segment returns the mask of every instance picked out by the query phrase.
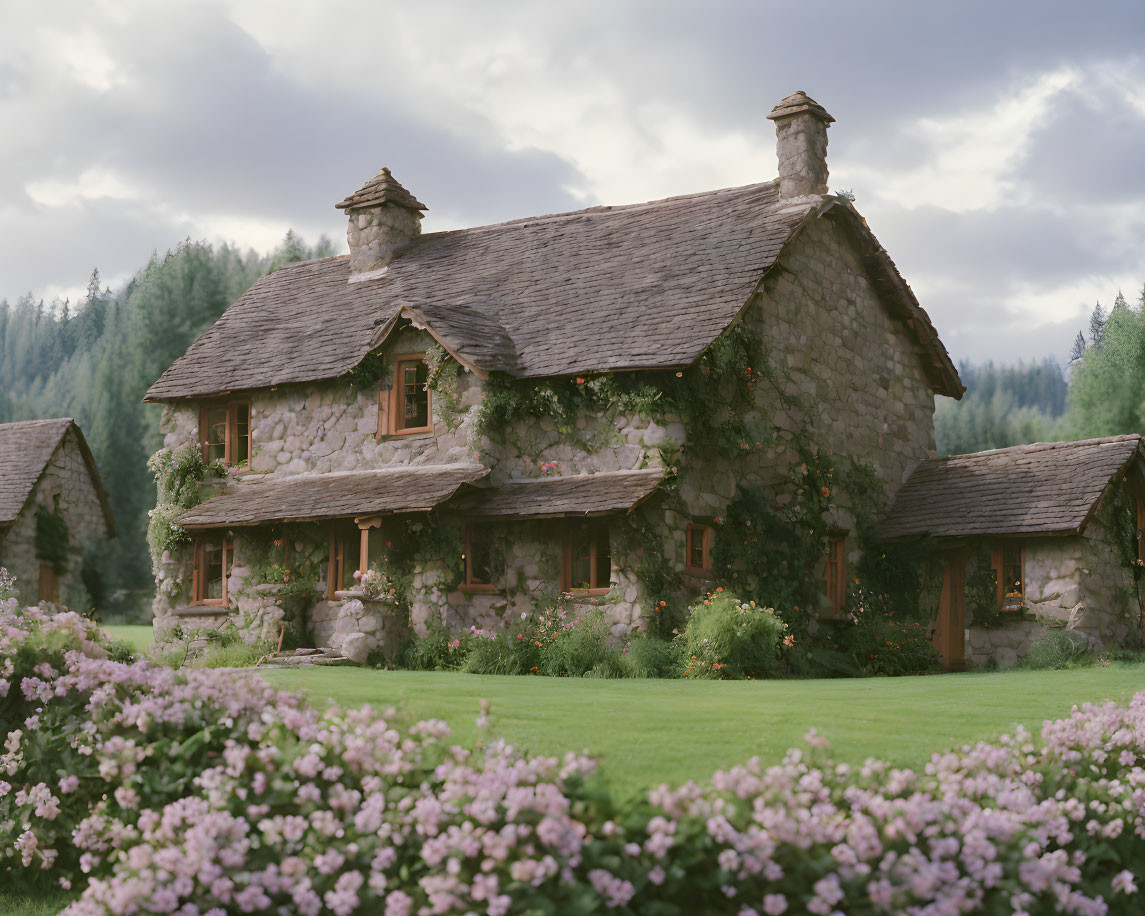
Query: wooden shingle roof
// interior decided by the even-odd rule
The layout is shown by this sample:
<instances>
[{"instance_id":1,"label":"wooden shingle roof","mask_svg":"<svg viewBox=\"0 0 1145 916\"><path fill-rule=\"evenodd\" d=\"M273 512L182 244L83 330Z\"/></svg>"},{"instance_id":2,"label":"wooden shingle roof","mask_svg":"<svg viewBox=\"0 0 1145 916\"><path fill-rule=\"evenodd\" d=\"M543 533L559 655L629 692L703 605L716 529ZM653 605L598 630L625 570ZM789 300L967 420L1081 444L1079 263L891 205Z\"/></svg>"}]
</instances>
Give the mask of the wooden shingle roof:
<instances>
[{"instance_id":1,"label":"wooden shingle roof","mask_svg":"<svg viewBox=\"0 0 1145 916\"><path fill-rule=\"evenodd\" d=\"M147 393L147 401L185 398L331 378L345 374L378 344L403 315L427 327L448 348L477 371L502 371L517 377L543 377L638 369L684 368L734 322L784 248L807 219L817 218L821 205L815 197L793 204L780 200L776 181L628 206L601 207L419 237L377 277L351 283L347 255L290 265L259 280L163 374ZM958 397L963 392L957 373L924 312L896 271L884 290L898 303L898 314L915 335L936 391ZM885 273L894 267L872 236L867 242L872 269ZM848 218L857 237L870 234L859 216Z\"/></svg>"},{"instance_id":2,"label":"wooden shingle roof","mask_svg":"<svg viewBox=\"0 0 1145 916\"><path fill-rule=\"evenodd\" d=\"M74 430L77 443L104 513L109 536L116 536L116 525L94 459L79 427L72 418L59 418L15 422L0 424L0 526L10 525L18 518L56 450L69 430Z\"/></svg>"},{"instance_id":3,"label":"wooden shingle roof","mask_svg":"<svg viewBox=\"0 0 1145 916\"><path fill-rule=\"evenodd\" d=\"M426 206L418 201L411 193L394 178L388 168L384 167L361 188L336 205L336 209L351 210L374 207L387 203L393 203L411 210L428 210Z\"/></svg>"},{"instance_id":4,"label":"wooden shingle roof","mask_svg":"<svg viewBox=\"0 0 1145 916\"><path fill-rule=\"evenodd\" d=\"M930 459L919 464L898 494L892 509L879 528L879 535L888 539L912 536L954 537L984 535L1034 535L1081 533L1110 482L1141 454L1141 436L1131 435L1069 442L1040 443L969 454Z\"/></svg>"},{"instance_id":5,"label":"wooden shingle roof","mask_svg":"<svg viewBox=\"0 0 1145 916\"><path fill-rule=\"evenodd\" d=\"M535 517L590 516L631 509L650 495L665 477L662 469L647 469L550 478L540 478L509 481L496 487L460 495L449 504L449 508L473 517L524 518Z\"/></svg>"},{"instance_id":6,"label":"wooden shingle roof","mask_svg":"<svg viewBox=\"0 0 1145 916\"><path fill-rule=\"evenodd\" d=\"M358 472L311 474L238 482L236 490L212 498L178 516L175 523L186 528L207 528L250 525L284 521L328 519L429 510L452 496L463 485L475 481L488 474L488 469L479 465L450 465L446 466L417 466Z\"/></svg>"}]
</instances>

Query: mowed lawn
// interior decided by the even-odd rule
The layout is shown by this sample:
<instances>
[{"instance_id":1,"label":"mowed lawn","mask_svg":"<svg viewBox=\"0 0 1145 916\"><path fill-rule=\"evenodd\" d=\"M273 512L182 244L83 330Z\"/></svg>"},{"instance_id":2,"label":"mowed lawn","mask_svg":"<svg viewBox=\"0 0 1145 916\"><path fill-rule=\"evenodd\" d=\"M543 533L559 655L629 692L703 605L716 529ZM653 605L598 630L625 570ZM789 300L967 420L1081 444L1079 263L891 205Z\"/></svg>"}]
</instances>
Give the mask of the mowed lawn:
<instances>
[{"instance_id":1,"label":"mowed lawn","mask_svg":"<svg viewBox=\"0 0 1145 916\"><path fill-rule=\"evenodd\" d=\"M1067 671L1015 671L900 678L770 681L605 680L483 676L454 673L341 668L265 671L262 676L279 688L304 690L316 705L333 700L344 706L399 707L408 718L444 718L461 742L472 740L481 697L491 701L495 732L530 752L553 754L586 749L599 760L618 798L663 782L674 784L690 778L698 780L755 756L774 763L813 726L830 740L836 759L855 763L873 755L901 766L921 767L934 752L993 738L1022 724L1036 731L1044 720L1066 715L1074 704L1109 699L1122 702L1145 687L1145 665L1116 665Z\"/></svg>"},{"instance_id":2,"label":"mowed lawn","mask_svg":"<svg viewBox=\"0 0 1145 916\"><path fill-rule=\"evenodd\" d=\"M153 641L153 628L149 625L101 625L113 639L131 644L137 652L143 652L150 648Z\"/></svg>"}]
</instances>

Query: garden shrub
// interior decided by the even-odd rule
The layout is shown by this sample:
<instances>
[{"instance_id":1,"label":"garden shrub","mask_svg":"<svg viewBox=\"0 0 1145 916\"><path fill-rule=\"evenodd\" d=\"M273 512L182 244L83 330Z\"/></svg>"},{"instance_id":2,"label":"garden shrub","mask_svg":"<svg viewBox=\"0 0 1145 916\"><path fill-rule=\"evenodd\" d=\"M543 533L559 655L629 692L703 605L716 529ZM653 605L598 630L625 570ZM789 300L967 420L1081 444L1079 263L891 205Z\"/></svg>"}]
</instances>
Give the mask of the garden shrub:
<instances>
[{"instance_id":1,"label":"garden shrub","mask_svg":"<svg viewBox=\"0 0 1145 916\"><path fill-rule=\"evenodd\" d=\"M678 648L675 644L648 634L641 634L631 637L622 656L622 662L626 676L637 678L663 678L676 676L680 671Z\"/></svg>"},{"instance_id":2,"label":"garden shrub","mask_svg":"<svg viewBox=\"0 0 1145 916\"><path fill-rule=\"evenodd\" d=\"M759 916L786 913L1138 913L1145 843L1145 692L1125 706L1088 704L1043 726L1040 741L1025 731L934 757L921 774L870 759L860 767L833 763L817 734L770 768L754 759L702 783L660 788L619 807L584 756L530 757L489 736L487 707L478 718L480 737L473 747L450 746L448 726L433 720L405 727L366 709L316 711L254 679L210 671L177 672L84 657L100 637L79 615L0 610L0 722L7 733L0 762L0 847L5 863L5 891L52 884L78 895L67 916L162 912L335 914L570 914Z\"/></svg>"},{"instance_id":3,"label":"garden shrub","mask_svg":"<svg viewBox=\"0 0 1145 916\"><path fill-rule=\"evenodd\" d=\"M759 606L753 601L742 601L730 592L719 588L695 603L690 610L687 626L677 639L685 676L700 678L724 678L731 679L769 677L779 676L784 670L783 649L793 646L795 640L786 634L787 626L773 609Z\"/></svg>"},{"instance_id":4,"label":"garden shrub","mask_svg":"<svg viewBox=\"0 0 1145 916\"><path fill-rule=\"evenodd\" d=\"M0 605L16 600L18 596L16 585L16 578L7 571L6 567L0 566Z\"/></svg>"},{"instance_id":5,"label":"garden shrub","mask_svg":"<svg viewBox=\"0 0 1145 916\"><path fill-rule=\"evenodd\" d=\"M934 645L932 627L908 616L902 616L902 608L897 608L886 595L858 584L849 595L847 617L835 624L835 640L841 651L848 653L861 675L892 676L915 675L940 670L942 666L940 655Z\"/></svg>"},{"instance_id":6,"label":"garden shrub","mask_svg":"<svg viewBox=\"0 0 1145 916\"><path fill-rule=\"evenodd\" d=\"M1086 663L1092 664L1094 660L1089 654L1083 636L1076 635L1071 631L1052 629L1046 631L1044 635L1032 643L1028 654L1024 662L1024 667L1032 669L1059 669L1079 666Z\"/></svg>"}]
</instances>

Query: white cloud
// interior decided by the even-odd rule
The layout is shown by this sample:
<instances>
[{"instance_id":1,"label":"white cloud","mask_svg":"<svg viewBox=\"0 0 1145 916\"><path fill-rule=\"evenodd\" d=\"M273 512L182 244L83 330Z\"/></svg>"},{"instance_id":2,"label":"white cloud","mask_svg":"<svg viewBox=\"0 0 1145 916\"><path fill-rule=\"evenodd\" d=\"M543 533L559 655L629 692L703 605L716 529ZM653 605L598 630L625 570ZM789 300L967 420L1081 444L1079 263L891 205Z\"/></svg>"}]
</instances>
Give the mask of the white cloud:
<instances>
[{"instance_id":1,"label":"white cloud","mask_svg":"<svg viewBox=\"0 0 1145 916\"><path fill-rule=\"evenodd\" d=\"M99 168L86 169L76 180L47 179L28 182L24 188L29 197L37 203L49 207L59 207L75 205L87 200L110 199L126 201L140 199L144 194L139 187L112 171Z\"/></svg>"},{"instance_id":2,"label":"white cloud","mask_svg":"<svg viewBox=\"0 0 1145 916\"><path fill-rule=\"evenodd\" d=\"M72 78L88 88L105 93L128 82L126 74L117 61L107 50L102 40L92 31L67 32L53 27L40 29L39 44L43 52L50 54L52 59L61 61Z\"/></svg>"}]
</instances>

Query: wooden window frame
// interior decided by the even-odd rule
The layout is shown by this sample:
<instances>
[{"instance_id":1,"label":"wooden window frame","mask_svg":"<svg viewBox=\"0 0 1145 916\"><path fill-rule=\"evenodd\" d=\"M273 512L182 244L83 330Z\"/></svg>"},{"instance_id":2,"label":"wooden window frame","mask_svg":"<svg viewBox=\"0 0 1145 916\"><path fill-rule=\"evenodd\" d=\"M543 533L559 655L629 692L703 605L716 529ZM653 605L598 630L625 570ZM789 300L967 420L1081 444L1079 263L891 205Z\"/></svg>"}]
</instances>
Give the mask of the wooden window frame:
<instances>
[{"instance_id":1,"label":"wooden window frame","mask_svg":"<svg viewBox=\"0 0 1145 916\"><path fill-rule=\"evenodd\" d=\"M221 598L206 598L206 548L209 543L214 543L214 539L204 535L196 535L193 546L192 606L210 606L229 607L228 581L230 569L233 563L234 546L233 539L224 534L221 537L222 563Z\"/></svg>"},{"instance_id":2,"label":"wooden window frame","mask_svg":"<svg viewBox=\"0 0 1145 916\"><path fill-rule=\"evenodd\" d=\"M464 579L462 585L462 590L469 593L480 592L496 592L500 590L496 582L478 582L473 579L473 546L475 541L482 539L478 535L478 529L487 529L488 526L471 523L465 525L464 539L465 551L464 559L465 563Z\"/></svg>"},{"instance_id":3,"label":"wooden window frame","mask_svg":"<svg viewBox=\"0 0 1145 916\"><path fill-rule=\"evenodd\" d=\"M250 402L245 400L236 400L220 403L203 404L200 408L199 425L200 445L204 461L209 461L209 413L213 410L226 410L226 416L224 438L224 465L228 468L238 468L239 474L250 470L253 457L253 435L252 410ZM234 453L238 437L238 411L239 407L245 407L247 412L246 424L247 428L247 457L244 464L235 464Z\"/></svg>"},{"instance_id":4,"label":"wooden window frame","mask_svg":"<svg viewBox=\"0 0 1145 916\"><path fill-rule=\"evenodd\" d=\"M328 564L328 579L327 600L332 601L336 599L336 592L346 590L342 584L345 573L345 565L346 559L344 551L348 539L348 526L354 524L352 520L343 519L334 521L330 528L330 542ZM358 566L362 564L362 550L368 551L368 543L369 529L360 529L359 538L359 555ZM344 529L340 538L340 527Z\"/></svg>"},{"instance_id":5,"label":"wooden window frame","mask_svg":"<svg viewBox=\"0 0 1145 916\"><path fill-rule=\"evenodd\" d=\"M611 555L612 543L609 537L610 564L609 569L608 584L602 587L597 585L586 588L575 588L571 587L572 575L572 553L573 529L570 525L566 530L563 540L560 589L563 593L578 596L598 597L609 594L611 590ZM590 561L590 582L599 583L597 564L596 538L590 537L589 541ZM603 527L608 534L608 525L593 525L590 521L589 530Z\"/></svg>"},{"instance_id":6,"label":"wooden window frame","mask_svg":"<svg viewBox=\"0 0 1145 916\"><path fill-rule=\"evenodd\" d=\"M431 433L433 429L433 392L426 388L427 410L427 425L419 427L399 427L404 386L401 380L402 366L414 362L427 364L425 353L408 353L396 355L393 379L388 398L388 419L379 418L379 428L386 428L388 435L397 436ZM379 388L379 408L382 403L382 392Z\"/></svg>"},{"instance_id":7,"label":"wooden window frame","mask_svg":"<svg viewBox=\"0 0 1145 916\"><path fill-rule=\"evenodd\" d=\"M1004 554L1007 544L999 544L992 549L991 565L995 575L997 594L997 607L1003 611L1019 611L1025 606L1026 598L1026 584L1025 568L1026 558L1025 543L1018 545L1020 556L1020 569L1021 593L1020 600L1015 604L1007 605L1004 570Z\"/></svg>"},{"instance_id":8,"label":"wooden window frame","mask_svg":"<svg viewBox=\"0 0 1145 916\"><path fill-rule=\"evenodd\" d=\"M825 593L833 615L841 615L846 605L846 535L842 533L828 535L828 552L821 560L823 567L823 573L819 578L824 584Z\"/></svg>"},{"instance_id":9,"label":"wooden window frame","mask_svg":"<svg viewBox=\"0 0 1145 916\"><path fill-rule=\"evenodd\" d=\"M700 576L710 576L712 572L711 550L714 545L715 528L711 522L703 521L693 521L688 524L686 532L685 557L685 573ZM695 537L698 532L702 539L701 549L703 565L699 567L693 566L691 562Z\"/></svg>"}]
</instances>

